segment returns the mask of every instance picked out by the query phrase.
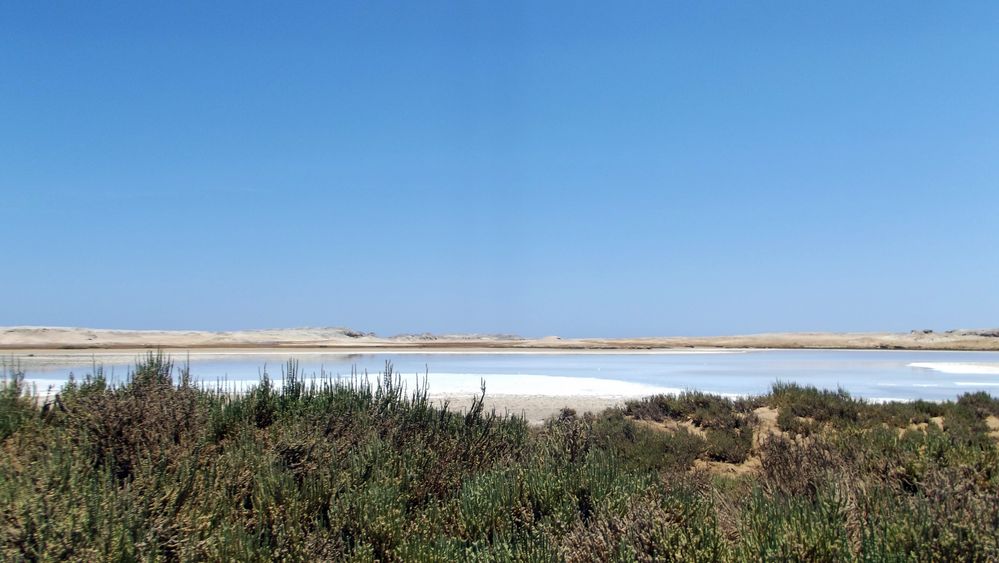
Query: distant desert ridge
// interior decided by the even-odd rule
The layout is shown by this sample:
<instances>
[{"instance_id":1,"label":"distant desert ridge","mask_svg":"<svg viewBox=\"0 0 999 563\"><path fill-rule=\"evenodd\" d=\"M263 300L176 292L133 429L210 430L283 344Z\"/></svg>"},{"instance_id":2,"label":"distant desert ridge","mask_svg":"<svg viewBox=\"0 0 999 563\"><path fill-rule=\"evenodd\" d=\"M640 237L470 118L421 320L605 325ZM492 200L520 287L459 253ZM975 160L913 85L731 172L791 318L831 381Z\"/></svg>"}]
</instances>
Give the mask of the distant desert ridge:
<instances>
[{"instance_id":1,"label":"distant desert ridge","mask_svg":"<svg viewBox=\"0 0 999 563\"><path fill-rule=\"evenodd\" d=\"M934 350L999 350L999 329L934 331L930 330L915 330L908 332L830 333L818 332L753 334L747 335L695 337L682 336L627 338L562 338L558 337L526 338L510 335L442 335L426 334L385 337L343 328L309 328L221 331L124 330L58 327L15 326L0 328L0 350L175 349L331 348L349 350L455 350L474 351L524 350L611 351L699 348L746 349L791 349Z\"/></svg>"}]
</instances>

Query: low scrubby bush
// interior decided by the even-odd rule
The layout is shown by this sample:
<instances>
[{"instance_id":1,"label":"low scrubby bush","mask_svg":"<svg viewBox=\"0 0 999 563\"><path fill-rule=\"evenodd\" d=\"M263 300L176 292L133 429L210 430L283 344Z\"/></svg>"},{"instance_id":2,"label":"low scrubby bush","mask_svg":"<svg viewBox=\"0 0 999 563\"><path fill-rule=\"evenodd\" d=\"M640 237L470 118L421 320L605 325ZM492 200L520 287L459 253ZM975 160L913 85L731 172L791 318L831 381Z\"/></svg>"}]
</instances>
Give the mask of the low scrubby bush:
<instances>
[{"instance_id":1,"label":"low scrubby bush","mask_svg":"<svg viewBox=\"0 0 999 563\"><path fill-rule=\"evenodd\" d=\"M663 432L643 426L624 416L624 412L611 408L593 422L593 441L604 451L615 455L624 466L639 469L670 470L684 470L691 467L695 459L705 451L707 445L704 439L682 428L674 432Z\"/></svg>"},{"instance_id":2,"label":"low scrubby bush","mask_svg":"<svg viewBox=\"0 0 999 563\"><path fill-rule=\"evenodd\" d=\"M37 412L31 390L24 384L24 372L17 366L9 366L5 364L0 367L0 441L16 432L26 421L36 418Z\"/></svg>"},{"instance_id":3,"label":"low scrubby bush","mask_svg":"<svg viewBox=\"0 0 999 563\"><path fill-rule=\"evenodd\" d=\"M768 401L769 405L793 416L812 420L821 423L829 423L838 426L859 422L861 412L865 405L862 401L853 398L845 391L841 389L837 391L820 390L810 386L801 386L797 384L778 382L773 385Z\"/></svg>"},{"instance_id":4,"label":"low scrubby bush","mask_svg":"<svg viewBox=\"0 0 999 563\"><path fill-rule=\"evenodd\" d=\"M735 404L730 399L697 391L684 391L677 395L669 394L652 396L638 401L629 401L626 405L626 414L637 418L658 421L670 420L689 421L701 428L736 428L739 424Z\"/></svg>"},{"instance_id":5,"label":"low scrubby bush","mask_svg":"<svg viewBox=\"0 0 999 563\"><path fill-rule=\"evenodd\" d=\"M709 458L713 460L732 463L743 463L749 455L752 447L753 431L748 426L740 429L719 429L709 428L706 432L707 447L706 452Z\"/></svg>"}]
</instances>

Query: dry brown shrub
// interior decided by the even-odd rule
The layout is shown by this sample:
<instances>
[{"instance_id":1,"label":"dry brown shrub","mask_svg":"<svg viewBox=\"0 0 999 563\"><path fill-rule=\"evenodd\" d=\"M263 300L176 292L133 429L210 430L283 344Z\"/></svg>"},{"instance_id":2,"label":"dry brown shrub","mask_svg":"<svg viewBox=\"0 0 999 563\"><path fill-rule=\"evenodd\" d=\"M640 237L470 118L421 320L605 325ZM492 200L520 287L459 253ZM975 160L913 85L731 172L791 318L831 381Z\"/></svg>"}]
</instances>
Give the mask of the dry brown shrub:
<instances>
[{"instance_id":1,"label":"dry brown shrub","mask_svg":"<svg viewBox=\"0 0 999 563\"><path fill-rule=\"evenodd\" d=\"M96 466L108 466L113 476L122 480L130 478L136 466L145 458L155 461L179 458L170 453L176 450L188 448L196 431L204 421L202 411L197 408L197 393L193 388L185 387L178 388L162 382L141 382L116 390L110 390L82 397L74 404L68 420L79 430L79 437L88 444Z\"/></svg>"}]
</instances>

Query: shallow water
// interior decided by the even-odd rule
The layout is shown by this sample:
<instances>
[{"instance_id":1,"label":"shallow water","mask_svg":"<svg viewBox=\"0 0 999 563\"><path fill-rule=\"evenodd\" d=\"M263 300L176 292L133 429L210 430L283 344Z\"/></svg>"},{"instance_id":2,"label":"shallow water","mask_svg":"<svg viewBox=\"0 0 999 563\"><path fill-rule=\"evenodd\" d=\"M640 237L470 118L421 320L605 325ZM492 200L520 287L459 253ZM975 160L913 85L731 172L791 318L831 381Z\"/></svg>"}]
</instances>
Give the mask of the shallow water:
<instances>
[{"instance_id":1,"label":"shallow water","mask_svg":"<svg viewBox=\"0 0 999 563\"><path fill-rule=\"evenodd\" d=\"M283 363L292 357L298 360L303 374L349 377L353 371L371 373L373 380L389 361L411 389L425 374L431 395L475 393L485 379L488 395L525 395L631 397L690 389L730 395L764 394L775 381L795 382L827 389L843 388L855 396L873 400L952 399L963 393L981 390L999 394L999 352L957 352L768 350L732 353L634 354L559 354L545 353L489 354L442 354L406 353L349 355L335 352L324 353L284 351L261 354L248 353L210 354L190 352L191 375L204 384L238 390L257 382L265 369L274 380L280 380ZM133 359L82 353L54 362L42 356L3 359L8 364L17 360L39 392L60 387L72 372L78 377L92 372L95 362L102 363L111 380L124 381ZM180 364L187 358L187 353L174 354Z\"/></svg>"}]
</instances>

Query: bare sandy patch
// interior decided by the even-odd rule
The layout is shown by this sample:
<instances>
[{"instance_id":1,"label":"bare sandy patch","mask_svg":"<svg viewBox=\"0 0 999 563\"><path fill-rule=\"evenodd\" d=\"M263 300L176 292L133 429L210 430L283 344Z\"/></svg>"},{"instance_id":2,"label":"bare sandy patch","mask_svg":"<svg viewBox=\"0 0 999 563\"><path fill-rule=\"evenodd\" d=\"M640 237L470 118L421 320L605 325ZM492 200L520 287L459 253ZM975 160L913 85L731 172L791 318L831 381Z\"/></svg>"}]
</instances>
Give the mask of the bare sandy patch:
<instances>
[{"instance_id":1,"label":"bare sandy patch","mask_svg":"<svg viewBox=\"0 0 999 563\"><path fill-rule=\"evenodd\" d=\"M777 435L782 435L782 431L780 430L777 422L779 413L777 409L765 406L755 409L753 412L758 422L756 427L754 427L753 446L754 450L759 448L762 440L766 437Z\"/></svg>"},{"instance_id":2,"label":"bare sandy patch","mask_svg":"<svg viewBox=\"0 0 999 563\"><path fill-rule=\"evenodd\" d=\"M999 417L992 415L986 416L985 422L987 426L990 431L989 436L999 441Z\"/></svg>"}]
</instances>

